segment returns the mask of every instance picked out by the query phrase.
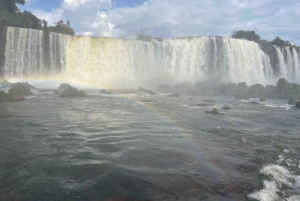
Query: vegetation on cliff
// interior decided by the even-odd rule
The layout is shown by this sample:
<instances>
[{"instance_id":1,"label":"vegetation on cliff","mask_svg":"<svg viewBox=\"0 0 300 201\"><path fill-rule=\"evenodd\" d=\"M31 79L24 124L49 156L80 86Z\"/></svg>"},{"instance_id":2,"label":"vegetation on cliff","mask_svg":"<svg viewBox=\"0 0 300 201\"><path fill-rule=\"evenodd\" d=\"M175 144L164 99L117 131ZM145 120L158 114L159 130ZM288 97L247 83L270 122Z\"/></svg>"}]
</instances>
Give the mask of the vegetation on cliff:
<instances>
[{"instance_id":1,"label":"vegetation on cliff","mask_svg":"<svg viewBox=\"0 0 300 201\"><path fill-rule=\"evenodd\" d=\"M6 26L17 27L35 29L42 30L46 30L49 32L53 32L72 35L76 35L74 31L71 27L71 22L69 21L64 22L63 20L60 20L54 23L56 25L48 27L48 22L44 20L42 20L38 18L30 12L29 11L25 11L21 12L18 8L17 5L25 5L25 0L0 0L0 26Z\"/></svg>"}]
</instances>

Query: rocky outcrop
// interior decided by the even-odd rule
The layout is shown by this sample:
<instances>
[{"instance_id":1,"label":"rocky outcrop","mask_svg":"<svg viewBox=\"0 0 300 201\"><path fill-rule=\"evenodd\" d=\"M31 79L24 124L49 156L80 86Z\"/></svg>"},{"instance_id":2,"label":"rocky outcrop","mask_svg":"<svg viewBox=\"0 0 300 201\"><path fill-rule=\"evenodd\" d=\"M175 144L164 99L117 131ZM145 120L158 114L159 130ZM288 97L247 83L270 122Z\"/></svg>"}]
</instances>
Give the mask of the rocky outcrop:
<instances>
[{"instance_id":1,"label":"rocky outcrop","mask_svg":"<svg viewBox=\"0 0 300 201\"><path fill-rule=\"evenodd\" d=\"M8 94L3 91L0 91L0 102L11 101L24 101L25 99L26 98L22 95L18 94Z\"/></svg>"},{"instance_id":2,"label":"rocky outcrop","mask_svg":"<svg viewBox=\"0 0 300 201\"><path fill-rule=\"evenodd\" d=\"M27 82L22 82L22 85L28 88L29 89L35 89L35 87Z\"/></svg>"},{"instance_id":3,"label":"rocky outcrop","mask_svg":"<svg viewBox=\"0 0 300 201\"><path fill-rule=\"evenodd\" d=\"M205 112L207 113L205 114L210 114L217 115L222 114L216 109L218 108L214 108L213 110Z\"/></svg>"},{"instance_id":4,"label":"rocky outcrop","mask_svg":"<svg viewBox=\"0 0 300 201\"><path fill-rule=\"evenodd\" d=\"M143 92L149 95L157 95L154 91L145 89L146 88L139 87L138 91L141 92Z\"/></svg>"},{"instance_id":5,"label":"rocky outcrop","mask_svg":"<svg viewBox=\"0 0 300 201\"><path fill-rule=\"evenodd\" d=\"M71 85L66 83L62 83L58 88L60 90L64 90L69 88L67 87L73 87Z\"/></svg>"},{"instance_id":6,"label":"rocky outcrop","mask_svg":"<svg viewBox=\"0 0 300 201\"><path fill-rule=\"evenodd\" d=\"M158 86L157 92L162 93L169 93L170 89L169 85L168 84L162 85L164 84Z\"/></svg>"},{"instance_id":7,"label":"rocky outcrop","mask_svg":"<svg viewBox=\"0 0 300 201\"><path fill-rule=\"evenodd\" d=\"M295 105L295 107L300 109L300 101L297 101Z\"/></svg>"},{"instance_id":8,"label":"rocky outcrop","mask_svg":"<svg viewBox=\"0 0 300 201\"><path fill-rule=\"evenodd\" d=\"M19 95L26 96L33 95L33 94L30 89L26 87L21 83L15 83L17 84L13 84L12 88L9 91L9 95L12 97L16 97L14 96Z\"/></svg>"},{"instance_id":9,"label":"rocky outcrop","mask_svg":"<svg viewBox=\"0 0 300 201\"><path fill-rule=\"evenodd\" d=\"M102 90L101 88L100 93L107 95L111 95L116 94L114 92L103 89Z\"/></svg>"},{"instance_id":10,"label":"rocky outcrop","mask_svg":"<svg viewBox=\"0 0 300 201\"><path fill-rule=\"evenodd\" d=\"M296 101L294 98L290 98L288 101L288 104L293 105L297 102Z\"/></svg>"},{"instance_id":11,"label":"rocky outcrop","mask_svg":"<svg viewBox=\"0 0 300 201\"><path fill-rule=\"evenodd\" d=\"M260 98L261 103L262 102L265 102L267 100L264 98Z\"/></svg>"},{"instance_id":12,"label":"rocky outcrop","mask_svg":"<svg viewBox=\"0 0 300 201\"><path fill-rule=\"evenodd\" d=\"M80 91L76 88L71 86L69 86L58 96L61 97L83 97L87 95L82 91Z\"/></svg>"},{"instance_id":13,"label":"rocky outcrop","mask_svg":"<svg viewBox=\"0 0 300 201\"><path fill-rule=\"evenodd\" d=\"M184 82L186 83L181 83L174 86L171 91L175 93L183 94L191 96L197 96L198 94L198 93L197 89L196 89L194 84L189 82Z\"/></svg>"}]
</instances>

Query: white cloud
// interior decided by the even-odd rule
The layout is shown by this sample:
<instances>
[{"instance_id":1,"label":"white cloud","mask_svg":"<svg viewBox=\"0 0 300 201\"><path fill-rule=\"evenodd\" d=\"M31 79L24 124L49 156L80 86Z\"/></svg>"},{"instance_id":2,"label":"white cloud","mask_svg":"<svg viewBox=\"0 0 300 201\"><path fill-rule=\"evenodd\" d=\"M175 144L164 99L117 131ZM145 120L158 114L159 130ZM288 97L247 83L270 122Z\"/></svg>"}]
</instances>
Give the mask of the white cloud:
<instances>
[{"instance_id":1,"label":"white cloud","mask_svg":"<svg viewBox=\"0 0 300 201\"><path fill-rule=\"evenodd\" d=\"M300 28L298 25L300 4L299 0L278 0L275 2L272 0L228 0L224 1L216 0L150 0L138 6L130 7L114 7L114 3L110 0L64 0L61 5L61 17L65 20L70 19L77 33L82 34L87 32L91 35L96 35L127 38L131 38L142 30L145 34L149 34L154 36L171 37L202 36L209 35L230 36L235 30L254 30L264 38L269 40L274 39L277 35L285 39L300 45ZM58 16L57 13L52 16Z\"/></svg>"},{"instance_id":2,"label":"white cloud","mask_svg":"<svg viewBox=\"0 0 300 201\"><path fill-rule=\"evenodd\" d=\"M54 22L60 20L62 17L62 13L65 12L61 9L52 9L52 12L48 12L41 10L33 10L32 13L40 18L40 19L45 20L48 22L48 25L52 26Z\"/></svg>"}]
</instances>

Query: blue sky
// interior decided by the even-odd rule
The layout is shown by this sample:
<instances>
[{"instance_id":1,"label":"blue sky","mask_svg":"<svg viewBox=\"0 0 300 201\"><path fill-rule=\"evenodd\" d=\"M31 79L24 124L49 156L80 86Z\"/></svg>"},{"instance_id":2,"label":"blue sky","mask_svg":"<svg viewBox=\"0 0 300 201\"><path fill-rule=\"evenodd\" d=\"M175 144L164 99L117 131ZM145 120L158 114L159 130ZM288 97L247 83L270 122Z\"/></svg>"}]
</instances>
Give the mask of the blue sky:
<instances>
[{"instance_id":1,"label":"blue sky","mask_svg":"<svg viewBox=\"0 0 300 201\"><path fill-rule=\"evenodd\" d=\"M40 18L47 20L50 24L60 19L66 20L70 20L73 27L78 35L84 35L103 36L123 38L134 38L142 30L146 33L154 36L169 37L206 36L212 35L225 36L229 37L235 30L254 30L264 39L271 40L278 36L295 44L300 45L300 0L184 0L27 0L27 5L20 8L31 11Z\"/></svg>"}]
</instances>

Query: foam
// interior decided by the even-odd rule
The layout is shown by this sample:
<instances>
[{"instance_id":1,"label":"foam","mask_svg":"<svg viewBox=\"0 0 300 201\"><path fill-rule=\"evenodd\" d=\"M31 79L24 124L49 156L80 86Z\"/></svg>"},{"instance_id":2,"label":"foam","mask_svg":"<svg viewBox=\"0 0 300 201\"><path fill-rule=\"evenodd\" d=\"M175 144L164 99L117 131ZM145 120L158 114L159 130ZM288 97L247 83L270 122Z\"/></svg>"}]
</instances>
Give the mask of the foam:
<instances>
[{"instance_id":1,"label":"foam","mask_svg":"<svg viewBox=\"0 0 300 201\"><path fill-rule=\"evenodd\" d=\"M293 195L292 195L288 198L284 199L280 198L277 193L285 190L282 189L284 188L294 192L298 194L300 193L300 176L296 176L291 173L287 168L277 165L267 165L261 169L261 173L269 177L271 181L265 180L264 181L264 187L262 190L256 191L247 196L249 197L249 198L261 201L299 201L300 199L299 195Z\"/></svg>"}]
</instances>

